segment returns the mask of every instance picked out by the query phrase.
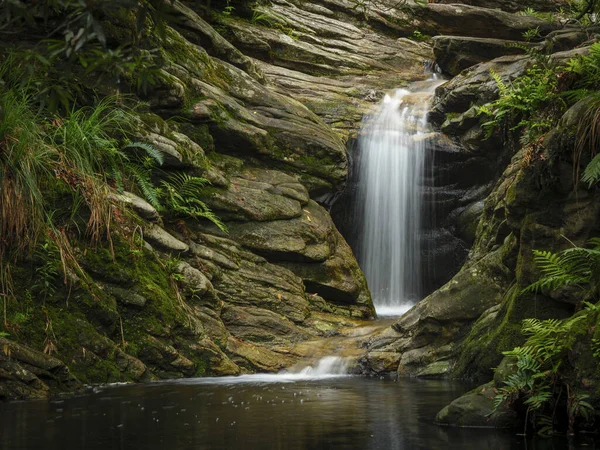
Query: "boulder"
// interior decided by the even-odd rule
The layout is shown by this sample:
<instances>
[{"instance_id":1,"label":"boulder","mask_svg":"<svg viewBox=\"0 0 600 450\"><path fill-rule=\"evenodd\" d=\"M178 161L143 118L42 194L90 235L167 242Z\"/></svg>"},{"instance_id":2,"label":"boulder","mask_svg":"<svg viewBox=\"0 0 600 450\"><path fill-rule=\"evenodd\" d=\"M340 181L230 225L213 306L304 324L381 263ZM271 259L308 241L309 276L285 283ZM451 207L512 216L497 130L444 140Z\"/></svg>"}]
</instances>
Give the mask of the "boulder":
<instances>
[{"instance_id":1,"label":"boulder","mask_svg":"<svg viewBox=\"0 0 600 450\"><path fill-rule=\"evenodd\" d=\"M516 427L519 422L516 413L505 407L498 409L494 409L494 398L497 392L493 383L488 383L477 388L460 397L441 410L437 415L435 420L437 424L449 426L483 428L481 427L509 428Z\"/></svg>"},{"instance_id":2,"label":"boulder","mask_svg":"<svg viewBox=\"0 0 600 450\"><path fill-rule=\"evenodd\" d=\"M520 0L434 0L434 3L451 4L463 4L467 5L493 9L498 9L509 12L518 12L530 8L538 12L557 11L563 7L567 7L569 4L568 0L528 0L524 1Z\"/></svg>"},{"instance_id":3,"label":"boulder","mask_svg":"<svg viewBox=\"0 0 600 450\"><path fill-rule=\"evenodd\" d=\"M254 222L231 224L229 233L246 247L272 260L293 261L322 262L329 258L335 246L334 237L334 225L326 211L315 202L311 202L303 208L299 217L288 220L280 220L265 222Z\"/></svg>"},{"instance_id":4,"label":"boulder","mask_svg":"<svg viewBox=\"0 0 600 450\"><path fill-rule=\"evenodd\" d=\"M433 49L436 62L443 72L452 76L456 76L465 69L479 63L491 60L502 56L509 55L524 54L526 50L522 47L533 45L516 41L488 38L479 38L459 36L436 36L433 40Z\"/></svg>"},{"instance_id":5,"label":"boulder","mask_svg":"<svg viewBox=\"0 0 600 450\"><path fill-rule=\"evenodd\" d=\"M416 5L406 8L408 14L412 19L417 29L424 33L431 35L436 35L440 34L486 38L514 40L523 40L523 34L529 30L538 28L541 35L544 36L552 31L560 28L560 23L552 23L536 17L513 14L499 10L490 9L483 7L460 4L439 4L431 3L426 5Z\"/></svg>"},{"instance_id":6,"label":"boulder","mask_svg":"<svg viewBox=\"0 0 600 450\"><path fill-rule=\"evenodd\" d=\"M277 188L270 184L233 176L227 189L216 191L205 200L211 209L217 212L220 217L225 220L252 221L260 222L298 217L301 215L302 201L307 200L302 194L308 195L305 188L300 185L304 190L299 190L285 186Z\"/></svg>"},{"instance_id":7,"label":"boulder","mask_svg":"<svg viewBox=\"0 0 600 450\"><path fill-rule=\"evenodd\" d=\"M372 338L368 347L368 352L395 352L400 354L398 373L403 375L442 376L448 372L450 367L447 363L432 365L434 363L451 359L456 351L456 343L464 339L473 323L489 308L500 303L503 292L507 289L511 279L511 274L503 264L500 251L495 251L470 266L466 266L445 285L418 303L393 324L390 330Z\"/></svg>"},{"instance_id":8,"label":"boulder","mask_svg":"<svg viewBox=\"0 0 600 450\"><path fill-rule=\"evenodd\" d=\"M435 126L439 126L446 121L448 114L458 115L467 112L475 105L481 105L496 99L498 95L498 85L491 75L492 71L497 74L506 82L510 82L522 74L533 65L534 61L525 55L510 55L497 58L491 61L482 63L462 72L451 80L437 88L428 118ZM471 122L461 130L466 132L475 124L470 117Z\"/></svg>"}]
</instances>

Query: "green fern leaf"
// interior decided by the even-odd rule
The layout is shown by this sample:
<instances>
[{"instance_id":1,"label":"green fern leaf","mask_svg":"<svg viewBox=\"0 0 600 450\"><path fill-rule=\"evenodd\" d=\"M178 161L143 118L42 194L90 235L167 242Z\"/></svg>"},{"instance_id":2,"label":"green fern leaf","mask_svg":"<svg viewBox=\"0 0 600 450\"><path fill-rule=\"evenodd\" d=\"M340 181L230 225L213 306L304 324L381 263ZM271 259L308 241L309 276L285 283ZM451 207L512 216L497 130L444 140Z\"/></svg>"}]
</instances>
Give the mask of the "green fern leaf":
<instances>
[{"instance_id":1,"label":"green fern leaf","mask_svg":"<svg viewBox=\"0 0 600 450\"><path fill-rule=\"evenodd\" d=\"M122 149L140 149L145 151L147 155L159 165L162 165L164 162L164 154L149 144L142 142L136 142L138 141L127 144Z\"/></svg>"},{"instance_id":2,"label":"green fern leaf","mask_svg":"<svg viewBox=\"0 0 600 450\"><path fill-rule=\"evenodd\" d=\"M600 154L597 154L586 167L583 173L582 177L582 181L587 183L590 188L600 180Z\"/></svg>"}]
</instances>

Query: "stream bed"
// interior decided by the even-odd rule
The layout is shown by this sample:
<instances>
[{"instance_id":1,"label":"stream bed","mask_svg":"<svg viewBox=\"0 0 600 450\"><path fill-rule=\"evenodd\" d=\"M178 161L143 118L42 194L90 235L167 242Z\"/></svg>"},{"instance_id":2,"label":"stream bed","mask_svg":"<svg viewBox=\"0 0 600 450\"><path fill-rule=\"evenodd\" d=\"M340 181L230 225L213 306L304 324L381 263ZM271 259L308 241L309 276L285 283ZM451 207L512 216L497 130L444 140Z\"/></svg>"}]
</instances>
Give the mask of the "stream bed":
<instances>
[{"instance_id":1,"label":"stream bed","mask_svg":"<svg viewBox=\"0 0 600 450\"><path fill-rule=\"evenodd\" d=\"M472 449L545 449L600 448L598 441L585 437L569 443L566 438L526 440L514 431L445 428L434 425L433 420L439 409L472 387L464 383L408 379L395 380L363 377L302 373L286 375L253 375L237 377L194 379L145 384L97 387L81 395L62 400L18 402L0 404L0 449L88 450L131 449L149 450L226 449Z\"/></svg>"}]
</instances>

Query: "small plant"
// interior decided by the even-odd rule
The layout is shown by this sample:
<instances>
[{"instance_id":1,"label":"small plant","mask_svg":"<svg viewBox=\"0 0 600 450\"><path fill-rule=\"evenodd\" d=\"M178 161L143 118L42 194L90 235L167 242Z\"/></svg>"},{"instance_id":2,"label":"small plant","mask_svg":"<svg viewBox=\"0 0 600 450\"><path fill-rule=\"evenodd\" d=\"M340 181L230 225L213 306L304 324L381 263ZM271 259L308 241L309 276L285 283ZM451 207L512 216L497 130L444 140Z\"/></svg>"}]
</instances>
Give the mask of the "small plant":
<instances>
[{"instance_id":1,"label":"small plant","mask_svg":"<svg viewBox=\"0 0 600 450\"><path fill-rule=\"evenodd\" d=\"M431 37L422 33L418 30L414 30L410 38L415 41L422 42L420 41L425 41L429 39Z\"/></svg>"},{"instance_id":2,"label":"small plant","mask_svg":"<svg viewBox=\"0 0 600 450\"><path fill-rule=\"evenodd\" d=\"M534 9L535 8L528 7L521 11L519 14L523 16L527 16L534 17L540 19L545 20L549 22L554 22L555 18L553 14L549 12L547 13L539 12Z\"/></svg>"},{"instance_id":3,"label":"small plant","mask_svg":"<svg viewBox=\"0 0 600 450\"><path fill-rule=\"evenodd\" d=\"M591 347L592 347L593 352L593 356L598 359L600 359L600 338L594 338L596 339L592 339Z\"/></svg>"},{"instance_id":4,"label":"small plant","mask_svg":"<svg viewBox=\"0 0 600 450\"><path fill-rule=\"evenodd\" d=\"M528 29L527 31L523 32L523 36L526 41L531 41L536 39L541 38L541 36L539 27L535 27L537 28Z\"/></svg>"},{"instance_id":5,"label":"small plant","mask_svg":"<svg viewBox=\"0 0 600 450\"><path fill-rule=\"evenodd\" d=\"M14 1L0 2L0 29L17 36L25 30L32 36L46 36L35 48L26 50L12 50L1 62L4 67L9 67L8 75L4 81L10 81L9 87L27 88L33 102L49 112L68 112L90 91L86 82L91 77L96 78L95 83L106 77L113 77L112 81L128 81L141 92L145 92L149 85L157 83L162 78L161 61L157 49L147 49L147 43L163 39L166 35L166 19L169 15L167 2L159 0L77 0L54 0L50 2L28 2ZM133 17L132 25L128 24L130 36L124 35L118 47L111 47L107 38L107 28L124 16Z\"/></svg>"},{"instance_id":6,"label":"small plant","mask_svg":"<svg viewBox=\"0 0 600 450\"><path fill-rule=\"evenodd\" d=\"M600 238L595 238L588 241L592 248L573 247L558 253L543 251L534 251L534 260L542 273L539 280L524 289L522 293L543 291L551 292L564 287L571 287L581 294L584 310L569 319L561 320L552 319L548 320L529 319L523 320L522 333L528 337L524 345L502 353L516 360L516 371L507 378L495 397L496 408L502 405L512 406L521 402L526 409L525 428L530 423L535 426L540 434L549 435L553 433L556 425L556 411L559 406L565 408L568 421L568 433L574 433L576 421L580 419L587 421L594 409L586 400L588 396L579 392L574 388L575 379L571 374L569 351L578 337L576 331L580 323L596 322L600 312L599 294L600 278ZM600 357L599 339L591 339L592 355Z\"/></svg>"},{"instance_id":7,"label":"small plant","mask_svg":"<svg viewBox=\"0 0 600 450\"><path fill-rule=\"evenodd\" d=\"M259 10L257 4L253 9L253 13L251 19L251 23L260 25L268 27L272 26L273 22L273 18L268 14Z\"/></svg>"},{"instance_id":8,"label":"small plant","mask_svg":"<svg viewBox=\"0 0 600 450\"><path fill-rule=\"evenodd\" d=\"M236 8L230 4L230 0L227 0L226 6L223 9L222 14L226 16L230 16L234 10Z\"/></svg>"},{"instance_id":9,"label":"small plant","mask_svg":"<svg viewBox=\"0 0 600 450\"><path fill-rule=\"evenodd\" d=\"M45 302L46 298L54 295L56 291L56 283L59 276L60 257L59 250L55 242L50 239L39 245L34 255L41 261L41 265L35 269L35 280L31 289L35 293L42 296L42 301Z\"/></svg>"},{"instance_id":10,"label":"small plant","mask_svg":"<svg viewBox=\"0 0 600 450\"><path fill-rule=\"evenodd\" d=\"M577 101L589 95L591 91L595 91L600 85L600 43L595 43L590 46L588 55L580 55L569 60L566 64L565 68L567 72L577 75L578 77L575 83L575 89L566 92L565 94L571 102Z\"/></svg>"}]
</instances>

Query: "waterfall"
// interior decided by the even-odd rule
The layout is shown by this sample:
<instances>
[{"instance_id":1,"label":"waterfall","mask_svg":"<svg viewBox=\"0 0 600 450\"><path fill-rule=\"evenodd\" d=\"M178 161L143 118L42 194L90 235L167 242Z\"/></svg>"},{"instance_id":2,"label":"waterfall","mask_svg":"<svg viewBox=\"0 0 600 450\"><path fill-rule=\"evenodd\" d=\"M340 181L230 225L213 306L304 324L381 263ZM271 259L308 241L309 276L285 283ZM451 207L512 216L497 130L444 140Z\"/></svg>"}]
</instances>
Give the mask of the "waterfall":
<instances>
[{"instance_id":1,"label":"waterfall","mask_svg":"<svg viewBox=\"0 0 600 450\"><path fill-rule=\"evenodd\" d=\"M347 374L350 363L350 359L336 356L328 356L320 359L314 367L310 365L301 369L298 373L310 377L319 377L335 375L343 375Z\"/></svg>"},{"instance_id":2,"label":"waterfall","mask_svg":"<svg viewBox=\"0 0 600 450\"><path fill-rule=\"evenodd\" d=\"M422 269L420 235L422 228L422 188L426 161L423 135L428 132L427 111L434 88L441 83L434 78L426 83L426 89L420 92L413 92L403 89L385 95L375 114L364 121L359 141L357 212L355 219L359 222L360 238L358 253L359 261L367 279L378 315L401 315L422 297Z\"/></svg>"}]
</instances>

